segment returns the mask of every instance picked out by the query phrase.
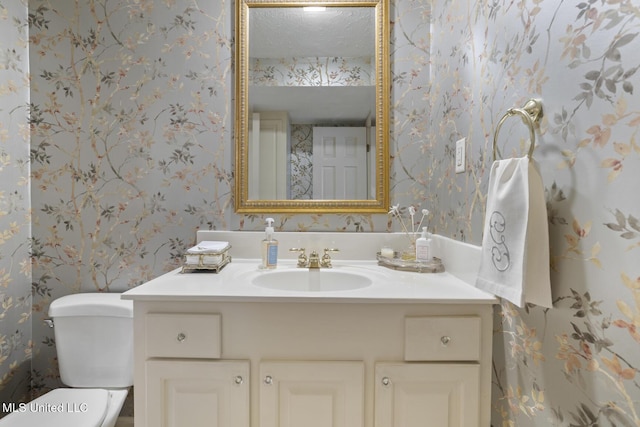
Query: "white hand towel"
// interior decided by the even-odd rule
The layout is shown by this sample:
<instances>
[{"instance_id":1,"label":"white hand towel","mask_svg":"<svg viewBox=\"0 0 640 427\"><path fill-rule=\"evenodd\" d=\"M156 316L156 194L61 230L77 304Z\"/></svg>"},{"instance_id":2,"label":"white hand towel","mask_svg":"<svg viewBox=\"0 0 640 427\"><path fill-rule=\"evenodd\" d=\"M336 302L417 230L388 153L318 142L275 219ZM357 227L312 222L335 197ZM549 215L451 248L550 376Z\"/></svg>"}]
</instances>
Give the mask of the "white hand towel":
<instances>
[{"instance_id":1,"label":"white hand towel","mask_svg":"<svg viewBox=\"0 0 640 427\"><path fill-rule=\"evenodd\" d=\"M188 254L211 253L218 253L224 251L230 247L229 242L223 241L202 241L185 252Z\"/></svg>"},{"instance_id":2,"label":"white hand towel","mask_svg":"<svg viewBox=\"0 0 640 427\"><path fill-rule=\"evenodd\" d=\"M545 307L552 307L550 280L549 251L549 239L546 204L542 179L535 163L526 157L497 161L493 163L490 173L482 248L481 263L476 286L510 301L520 307L527 303L531 303Z\"/></svg>"}]
</instances>

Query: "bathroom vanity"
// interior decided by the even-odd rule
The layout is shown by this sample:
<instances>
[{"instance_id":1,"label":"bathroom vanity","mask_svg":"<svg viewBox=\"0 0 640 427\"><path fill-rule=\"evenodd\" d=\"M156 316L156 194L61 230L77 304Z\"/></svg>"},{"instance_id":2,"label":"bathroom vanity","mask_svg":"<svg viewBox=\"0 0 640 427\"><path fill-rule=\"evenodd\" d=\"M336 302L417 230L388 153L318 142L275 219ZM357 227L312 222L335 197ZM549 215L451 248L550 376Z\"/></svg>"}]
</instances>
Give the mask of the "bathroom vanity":
<instances>
[{"instance_id":1,"label":"bathroom vanity","mask_svg":"<svg viewBox=\"0 0 640 427\"><path fill-rule=\"evenodd\" d=\"M374 427L427 425L437 427L488 427L490 423L492 312L494 297L475 288L450 272L427 274L396 271L378 266L376 262L364 259L340 259L336 255L333 269L314 271L297 269L295 259L282 259L275 271L258 270L259 259L236 258L218 273L185 273L175 270L125 293L123 298L134 300L135 372L135 425L139 427L175 426L276 427Z\"/></svg>"}]
</instances>

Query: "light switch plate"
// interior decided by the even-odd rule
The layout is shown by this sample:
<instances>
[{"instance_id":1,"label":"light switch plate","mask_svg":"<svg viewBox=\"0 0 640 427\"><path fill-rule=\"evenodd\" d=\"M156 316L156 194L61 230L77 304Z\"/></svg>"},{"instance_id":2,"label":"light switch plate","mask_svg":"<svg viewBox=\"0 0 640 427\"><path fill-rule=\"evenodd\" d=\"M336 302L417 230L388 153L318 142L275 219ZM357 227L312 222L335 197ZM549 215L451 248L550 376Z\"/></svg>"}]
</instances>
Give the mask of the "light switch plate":
<instances>
[{"instance_id":1,"label":"light switch plate","mask_svg":"<svg viewBox=\"0 0 640 427\"><path fill-rule=\"evenodd\" d=\"M466 139L462 138L456 142L455 155L455 173L461 173L465 172L466 159L465 158L466 152L465 154Z\"/></svg>"}]
</instances>

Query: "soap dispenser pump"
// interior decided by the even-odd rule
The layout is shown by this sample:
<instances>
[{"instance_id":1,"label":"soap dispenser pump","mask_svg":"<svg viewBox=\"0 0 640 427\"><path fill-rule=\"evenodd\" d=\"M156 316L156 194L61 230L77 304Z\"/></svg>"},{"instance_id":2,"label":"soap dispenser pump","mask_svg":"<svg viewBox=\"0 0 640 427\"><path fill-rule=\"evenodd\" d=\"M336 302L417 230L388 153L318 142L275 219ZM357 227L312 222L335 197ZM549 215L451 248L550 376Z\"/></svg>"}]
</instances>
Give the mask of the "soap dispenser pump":
<instances>
[{"instance_id":1,"label":"soap dispenser pump","mask_svg":"<svg viewBox=\"0 0 640 427\"><path fill-rule=\"evenodd\" d=\"M262 241L261 253L262 255L262 261L261 268L266 269L272 269L276 268L277 264L278 241L273 238L274 230L273 226L274 218L267 218L265 221L267 225L265 229L266 236Z\"/></svg>"},{"instance_id":2,"label":"soap dispenser pump","mask_svg":"<svg viewBox=\"0 0 640 427\"><path fill-rule=\"evenodd\" d=\"M428 235L427 227L423 227L423 231L422 232L421 237L416 240L416 260L422 262L426 262L431 260L431 240Z\"/></svg>"}]
</instances>

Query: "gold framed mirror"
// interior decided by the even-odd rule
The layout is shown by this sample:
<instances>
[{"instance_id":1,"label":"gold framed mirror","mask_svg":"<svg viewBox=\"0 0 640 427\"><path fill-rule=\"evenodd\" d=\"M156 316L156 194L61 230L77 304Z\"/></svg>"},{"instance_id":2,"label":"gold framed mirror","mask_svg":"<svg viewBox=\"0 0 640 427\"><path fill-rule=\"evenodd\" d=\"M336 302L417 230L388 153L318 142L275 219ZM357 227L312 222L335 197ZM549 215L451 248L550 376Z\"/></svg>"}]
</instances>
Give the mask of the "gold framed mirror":
<instances>
[{"instance_id":1,"label":"gold framed mirror","mask_svg":"<svg viewBox=\"0 0 640 427\"><path fill-rule=\"evenodd\" d=\"M236 73L235 123L235 209L240 213L387 213L389 206L389 123L390 93L388 0L303 1L285 0L237 0L236 7L235 69Z\"/></svg>"}]
</instances>

